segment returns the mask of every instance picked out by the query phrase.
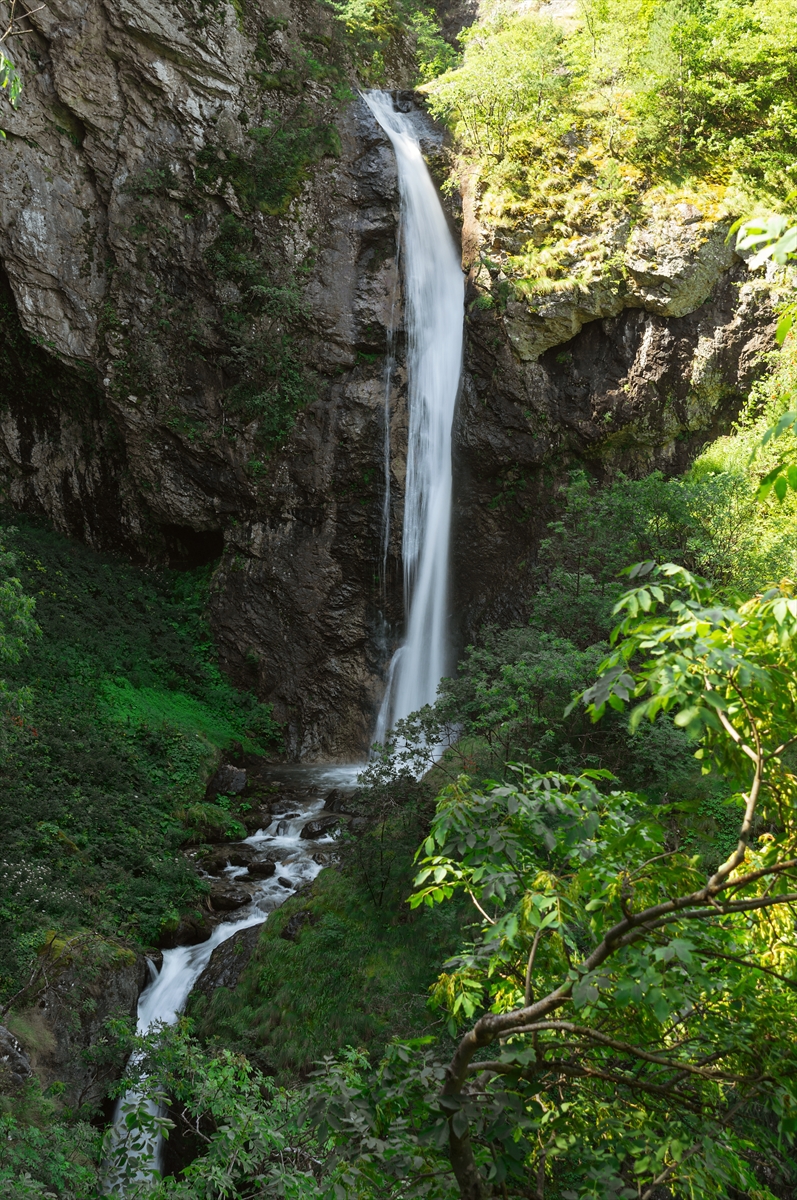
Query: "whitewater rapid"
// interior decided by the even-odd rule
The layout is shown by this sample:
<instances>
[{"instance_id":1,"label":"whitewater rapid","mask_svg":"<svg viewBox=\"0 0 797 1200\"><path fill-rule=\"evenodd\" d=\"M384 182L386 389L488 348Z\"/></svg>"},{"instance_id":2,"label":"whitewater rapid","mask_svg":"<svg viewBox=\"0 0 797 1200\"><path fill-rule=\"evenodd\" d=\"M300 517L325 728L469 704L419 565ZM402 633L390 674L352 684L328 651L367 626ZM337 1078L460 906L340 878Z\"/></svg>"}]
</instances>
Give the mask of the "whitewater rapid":
<instances>
[{"instance_id":1,"label":"whitewater rapid","mask_svg":"<svg viewBox=\"0 0 797 1200\"><path fill-rule=\"evenodd\" d=\"M326 795L332 787L353 787L359 767L340 766L325 768L275 768L273 776L314 786L325 794L302 800L291 797L283 813L276 814L270 824L244 840L259 852L258 857L276 862L274 876L257 882L251 902L215 928L209 940L194 946L183 946L164 951L160 972L152 968L152 979L139 998L137 1032L141 1035L154 1031L158 1026L175 1024L192 990L216 948L238 932L264 922L268 914L318 874L324 863L315 861L319 851L333 843L331 836L307 840L300 838L302 828L322 813ZM107 1146L104 1194L122 1197L132 1186L159 1178L163 1164L163 1139L157 1132L144 1138L138 1125L128 1128L124 1117L140 1104L140 1097L133 1088L119 1099ZM246 868L227 867L226 877L245 876ZM147 1105L151 1117L159 1115L156 1106Z\"/></svg>"}]
</instances>

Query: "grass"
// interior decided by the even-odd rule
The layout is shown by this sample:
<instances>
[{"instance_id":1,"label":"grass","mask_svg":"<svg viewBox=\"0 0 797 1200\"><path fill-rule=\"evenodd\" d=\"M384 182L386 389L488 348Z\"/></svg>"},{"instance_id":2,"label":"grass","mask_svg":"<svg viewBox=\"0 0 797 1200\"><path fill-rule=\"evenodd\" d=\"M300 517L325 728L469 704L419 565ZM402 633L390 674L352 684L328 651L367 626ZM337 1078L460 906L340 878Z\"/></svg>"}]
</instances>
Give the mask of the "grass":
<instances>
[{"instance_id":1,"label":"grass","mask_svg":"<svg viewBox=\"0 0 797 1200\"><path fill-rule=\"evenodd\" d=\"M21 714L3 718L2 808L0 812L0 995L14 992L47 928L69 933L84 928L131 943L153 944L162 926L197 901L203 886L178 850L191 832L191 813L227 825L231 815L201 804L207 778L224 746L237 741L250 750L265 752L279 736L268 709L250 695L237 692L220 673L203 608L210 584L210 567L186 573L146 570L73 543L31 518L14 517L19 526L4 539L16 555L24 590L36 598L36 616L43 633L22 660L5 672L9 688L27 686L32 694Z\"/></svg>"},{"instance_id":2,"label":"grass","mask_svg":"<svg viewBox=\"0 0 797 1200\"><path fill-rule=\"evenodd\" d=\"M242 1050L264 1069L287 1079L308 1073L319 1060L350 1045L364 1050L376 1061L389 1039L432 1032L442 1034L442 1022L433 1023L426 1001L441 964L455 950L462 933L462 908L414 911L396 896L383 906L374 905L352 873L328 868L320 873L309 896L292 897L268 919L253 957L233 991L217 988L210 1002L197 996L188 1011L201 1037ZM283 935L290 919L301 912L305 921L292 941Z\"/></svg>"}]
</instances>

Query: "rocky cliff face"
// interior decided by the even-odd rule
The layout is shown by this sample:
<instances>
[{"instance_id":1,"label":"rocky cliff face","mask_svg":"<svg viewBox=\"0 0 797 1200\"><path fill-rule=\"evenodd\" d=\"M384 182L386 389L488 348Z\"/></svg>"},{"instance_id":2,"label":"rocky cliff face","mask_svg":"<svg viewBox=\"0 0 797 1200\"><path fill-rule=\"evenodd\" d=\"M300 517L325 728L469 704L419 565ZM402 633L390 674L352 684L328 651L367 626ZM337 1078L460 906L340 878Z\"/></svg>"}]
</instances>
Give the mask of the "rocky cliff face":
<instances>
[{"instance_id":1,"label":"rocky cliff face","mask_svg":"<svg viewBox=\"0 0 797 1200\"><path fill-rule=\"evenodd\" d=\"M217 0L47 0L30 18L35 31L17 43L25 86L18 112L1 105L0 258L9 284L0 299L5 351L0 440L4 490L13 505L45 510L65 533L151 559L193 564L223 556L213 584L213 621L226 669L274 704L294 755L347 758L366 747L391 639L401 622L400 533L406 419L396 244L397 196L392 153L364 105L347 87L352 72L344 37L326 8L309 0L270 0L252 12ZM682 467L693 448L727 421L752 377L766 339L766 296L745 284L720 227L676 213L658 226L625 233L626 269L608 286L528 303L474 285L469 299L467 368L456 432L458 465L454 595L463 637L484 619L511 615L522 603L524 574L546 516L546 481L580 457L602 470ZM381 578L386 353L392 328L398 332L390 396L392 521L388 579ZM478 261L486 236L464 194L467 265Z\"/></svg>"},{"instance_id":2,"label":"rocky cliff face","mask_svg":"<svg viewBox=\"0 0 797 1200\"><path fill-rule=\"evenodd\" d=\"M0 1028L0 1086L12 1091L33 1072L43 1089L57 1085L58 1102L73 1111L94 1112L105 1100L110 1084L118 1078L129 1052L128 1039L135 1029L138 995L150 977L145 956L84 934L59 943L53 939L40 954L41 977L31 995L26 996L27 1005L12 1012L8 1018L11 1031Z\"/></svg>"}]
</instances>

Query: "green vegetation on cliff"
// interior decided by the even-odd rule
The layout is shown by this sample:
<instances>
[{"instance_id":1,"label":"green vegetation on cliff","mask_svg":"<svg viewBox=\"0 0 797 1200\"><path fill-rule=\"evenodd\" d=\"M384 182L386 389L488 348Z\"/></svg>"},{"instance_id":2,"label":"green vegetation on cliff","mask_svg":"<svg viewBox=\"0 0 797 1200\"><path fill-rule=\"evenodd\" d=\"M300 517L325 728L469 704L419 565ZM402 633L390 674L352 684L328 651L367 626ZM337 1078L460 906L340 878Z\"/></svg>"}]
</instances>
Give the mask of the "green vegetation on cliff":
<instances>
[{"instance_id":1,"label":"green vegetation on cliff","mask_svg":"<svg viewBox=\"0 0 797 1200\"><path fill-rule=\"evenodd\" d=\"M221 747L235 741L266 750L278 733L267 708L232 688L216 666L212 641L202 613L209 572L147 571L80 546L27 519L16 518L19 527L6 529L5 575L17 572L23 593L31 597L42 636L29 641L28 651L4 666L7 689L24 692L22 709L5 714L2 726L2 805L0 809L0 1000L14 993L26 978L30 961L52 927L64 934L87 929L135 943L154 944L162 927L201 898L202 888L178 850L195 822L223 830L235 820L227 811L203 804L205 782Z\"/></svg>"},{"instance_id":2,"label":"green vegetation on cliff","mask_svg":"<svg viewBox=\"0 0 797 1200\"><path fill-rule=\"evenodd\" d=\"M463 36L463 64L426 85L432 111L452 123L484 225L500 230L509 276L542 291L568 278L577 259L585 282L613 271L613 258L625 237L610 233L620 223L685 201L696 205L705 217L739 216L758 200L776 208L795 187L797 92L797 4L786 0L584 0L573 20L558 22L497 4Z\"/></svg>"}]
</instances>

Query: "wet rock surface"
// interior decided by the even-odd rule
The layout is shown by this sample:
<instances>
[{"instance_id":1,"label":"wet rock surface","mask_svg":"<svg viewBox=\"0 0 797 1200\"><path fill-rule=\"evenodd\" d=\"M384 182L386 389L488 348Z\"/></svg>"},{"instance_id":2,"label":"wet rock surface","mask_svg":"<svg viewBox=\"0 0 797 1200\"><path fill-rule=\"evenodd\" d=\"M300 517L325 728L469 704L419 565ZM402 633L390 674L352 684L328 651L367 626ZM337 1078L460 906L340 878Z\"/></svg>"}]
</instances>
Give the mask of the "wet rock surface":
<instances>
[{"instance_id":1,"label":"wet rock surface","mask_svg":"<svg viewBox=\"0 0 797 1200\"><path fill-rule=\"evenodd\" d=\"M325 814L317 819L307 823L301 830L300 837L305 840L316 839L331 833L339 823L339 818L332 814Z\"/></svg>"},{"instance_id":2,"label":"wet rock surface","mask_svg":"<svg viewBox=\"0 0 797 1200\"><path fill-rule=\"evenodd\" d=\"M268 861L250 862L247 871L247 876L257 879L264 879L272 877L275 873L276 869L276 863Z\"/></svg>"},{"instance_id":3,"label":"wet rock surface","mask_svg":"<svg viewBox=\"0 0 797 1200\"><path fill-rule=\"evenodd\" d=\"M210 902L213 909L217 912L229 912L244 906L252 900L252 890L237 879L226 880L222 879L213 883L210 893Z\"/></svg>"},{"instance_id":4,"label":"wet rock surface","mask_svg":"<svg viewBox=\"0 0 797 1200\"><path fill-rule=\"evenodd\" d=\"M195 985L194 992L209 998L218 987L234 989L242 972L248 963L258 942L262 926L256 925L238 932L215 949L207 966Z\"/></svg>"}]
</instances>

